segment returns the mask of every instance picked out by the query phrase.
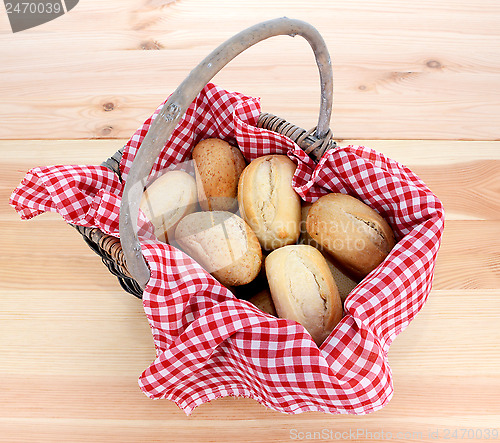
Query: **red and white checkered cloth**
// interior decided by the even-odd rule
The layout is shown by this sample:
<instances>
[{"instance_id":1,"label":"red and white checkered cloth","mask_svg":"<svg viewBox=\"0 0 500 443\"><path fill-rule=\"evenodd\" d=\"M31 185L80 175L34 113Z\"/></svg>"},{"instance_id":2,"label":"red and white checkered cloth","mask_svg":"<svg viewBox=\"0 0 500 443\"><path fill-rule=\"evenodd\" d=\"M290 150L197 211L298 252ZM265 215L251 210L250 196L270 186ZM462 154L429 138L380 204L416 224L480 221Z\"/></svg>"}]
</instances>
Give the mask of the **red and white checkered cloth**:
<instances>
[{"instance_id":1,"label":"red and white checkered cloth","mask_svg":"<svg viewBox=\"0 0 500 443\"><path fill-rule=\"evenodd\" d=\"M423 305L431 289L435 262L444 225L444 211L441 203L418 177L404 166L368 148L351 146L329 151L316 166L297 145L284 136L255 127L260 111L259 100L208 84L195 100L170 138L153 168L153 173L188 159L193 146L203 138L218 137L238 145L248 161L269 153L286 154L298 164L293 185L304 201L311 201L328 192L342 192L358 197L380 213L394 228L398 242L386 260L356 287L345 303L346 314L327 340L318 348L301 325L293 321L271 317L244 300L239 300L186 254L147 235L142 237L142 251L151 270L151 278L143 295L143 305L153 333L157 357L139 378L139 385L147 397L171 399L188 414L199 404L224 396L250 397L274 410L289 413L309 411L361 414L380 409L394 394L387 354L391 342L407 326ZM67 222L85 226L95 226L107 233L118 236L118 216L122 185L116 176L106 168L97 166L51 166L31 169L11 197L11 203L23 218L30 218L44 211L58 211ZM127 143L121 165L125 181L135 154L160 106Z\"/></svg>"}]
</instances>

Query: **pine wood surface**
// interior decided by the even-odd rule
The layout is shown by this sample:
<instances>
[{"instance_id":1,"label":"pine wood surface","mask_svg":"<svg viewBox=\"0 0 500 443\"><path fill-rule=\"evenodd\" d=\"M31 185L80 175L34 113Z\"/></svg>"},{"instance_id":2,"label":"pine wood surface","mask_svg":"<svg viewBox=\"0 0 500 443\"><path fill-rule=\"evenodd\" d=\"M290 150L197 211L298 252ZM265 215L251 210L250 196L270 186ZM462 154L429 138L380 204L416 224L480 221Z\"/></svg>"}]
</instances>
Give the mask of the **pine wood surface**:
<instances>
[{"instance_id":1,"label":"pine wood surface","mask_svg":"<svg viewBox=\"0 0 500 443\"><path fill-rule=\"evenodd\" d=\"M395 341L388 352L395 385L394 399L383 409L367 416L333 416L317 413L288 416L270 411L252 400L228 398L217 400L198 408L188 419L172 402L148 400L139 390L136 379L154 358L153 340L140 301L123 291L78 234L55 214L44 214L30 221L21 221L5 201L30 167L48 164L97 164L121 147L126 140L0 140L1 164L0 253L0 372L1 376L0 441L72 441L286 442L316 431L326 441L335 441L335 432L363 433L357 441L388 441L368 432L392 433L394 441L435 441L436 431L443 439L446 432L498 428L500 413L500 355L497 347L500 340L500 271L498 251L500 247L499 164L500 142L414 141L344 141L340 144L363 144L374 148L407 165L418 174L443 201L447 214L445 233L437 262L434 286L428 301L411 325Z\"/></svg>"},{"instance_id":2,"label":"pine wood surface","mask_svg":"<svg viewBox=\"0 0 500 443\"><path fill-rule=\"evenodd\" d=\"M82 0L70 13L44 25L12 35L5 13L0 12L0 139L128 138L137 127L211 50L237 32L262 20L285 16L309 21L321 32L331 53L334 72L335 105L333 111L332 126L338 138L379 139L448 139L497 140L500 121L500 91L498 87L500 37L498 27L500 4L495 0L437 0L406 1L390 0L287 1L125 0L116 1ZM227 66L213 81L226 88L261 97L264 111L274 113L308 129L316 124L319 101L319 80L311 50L304 39L284 36L265 41L245 52Z\"/></svg>"},{"instance_id":3,"label":"pine wood surface","mask_svg":"<svg viewBox=\"0 0 500 443\"><path fill-rule=\"evenodd\" d=\"M69 14L35 28L12 35L4 9L0 6L0 322L0 442L210 442L365 441L485 441L494 428L500 433L500 203L500 58L500 4L495 0L426 0L250 1L176 0L82 0ZM332 55L335 91L332 128L341 145L358 144L369 146L412 168L444 202L446 225L430 298L413 322L392 344L388 357L394 376L395 396L384 409L366 416L332 416L315 412L289 416L268 410L251 399L225 398L200 406L189 418L171 402L149 400L140 392L136 379L154 358L153 340L140 301L126 293L74 230L56 214L46 214L24 222L7 203L10 194L30 167L53 164L98 164L114 153L202 59L219 44L247 26L282 15L312 23L323 36ZM283 36L260 43L231 62L214 80L219 86L262 98L262 108L308 129L316 124L319 101L319 79L310 48L303 39Z\"/></svg>"}]
</instances>

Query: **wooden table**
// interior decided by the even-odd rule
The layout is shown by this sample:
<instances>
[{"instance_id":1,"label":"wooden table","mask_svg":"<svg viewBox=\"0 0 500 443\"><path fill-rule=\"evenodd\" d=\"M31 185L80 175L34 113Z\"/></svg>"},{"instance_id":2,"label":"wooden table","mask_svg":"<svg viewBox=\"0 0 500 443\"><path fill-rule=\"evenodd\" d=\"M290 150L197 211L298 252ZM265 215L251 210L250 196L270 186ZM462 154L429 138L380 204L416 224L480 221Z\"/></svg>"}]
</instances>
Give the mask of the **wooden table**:
<instances>
[{"instance_id":1,"label":"wooden table","mask_svg":"<svg viewBox=\"0 0 500 443\"><path fill-rule=\"evenodd\" d=\"M139 0L82 1L73 11L45 25L12 35L5 14L0 9L0 197L0 441L236 442L337 441L420 441L455 440L483 441L500 431L500 146L500 104L499 7L495 1L463 2L356 1L258 2ZM30 167L59 163L97 164L116 151L154 109L214 47L248 25L283 15L309 21L324 35L334 62L335 98L332 126L341 145L354 143L372 147L411 167L443 201L446 211L446 228L436 268L434 287L425 307L390 348L389 361L394 375L395 395L385 409L366 416L332 416L315 412L289 416L274 412L249 399L224 398L199 407L189 418L171 402L148 400L139 390L136 379L154 358L153 340L140 301L125 293L76 232L55 214L44 214L31 221L22 221L7 203L9 195ZM223 87L262 97L263 108L307 128L315 124L319 93L318 78L310 50L304 40L280 37L248 50L213 80Z\"/></svg>"}]
</instances>

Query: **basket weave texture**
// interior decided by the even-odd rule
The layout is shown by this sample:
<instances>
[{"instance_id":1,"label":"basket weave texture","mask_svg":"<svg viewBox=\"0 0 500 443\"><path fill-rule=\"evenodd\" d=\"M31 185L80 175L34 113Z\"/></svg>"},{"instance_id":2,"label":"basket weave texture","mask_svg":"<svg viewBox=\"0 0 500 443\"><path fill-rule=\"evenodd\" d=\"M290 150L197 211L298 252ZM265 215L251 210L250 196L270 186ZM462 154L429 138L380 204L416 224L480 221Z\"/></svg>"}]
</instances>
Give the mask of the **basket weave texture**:
<instances>
[{"instance_id":1,"label":"basket weave texture","mask_svg":"<svg viewBox=\"0 0 500 443\"><path fill-rule=\"evenodd\" d=\"M288 137L256 126L261 112L259 100L242 94L229 92L209 83L198 96L169 139L152 169L154 173L188 159L193 146L203 138L218 137L237 144L248 161L267 154L286 154L298 165L292 184L303 200L310 202L329 192L341 192L360 198L383 216L394 229L398 242L386 260L357 286L345 302L345 316L319 349L299 323L266 315L246 301L238 299L188 256L171 246L159 242L147 231L140 237L142 251L151 272L151 277L142 295L142 302L152 330L157 357L139 378L139 386L148 397L171 399L189 415L197 405L222 396L240 396L253 398L271 409L287 413L310 411L363 414L379 409L389 401L393 392L392 377L386 356L392 341L410 322L424 304L431 289L435 261L444 225L443 205L420 179L406 167L368 148L351 146L329 150L317 164ZM30 218L44 211L57 211L70 223L114 236L118 236L118 221L121 192L133 159L160 106L126 144L120 163L121 178L105 166L64 166L37 168L30 171L11 197L11 202L23 218Z\"/></svg>"}]
</instances>

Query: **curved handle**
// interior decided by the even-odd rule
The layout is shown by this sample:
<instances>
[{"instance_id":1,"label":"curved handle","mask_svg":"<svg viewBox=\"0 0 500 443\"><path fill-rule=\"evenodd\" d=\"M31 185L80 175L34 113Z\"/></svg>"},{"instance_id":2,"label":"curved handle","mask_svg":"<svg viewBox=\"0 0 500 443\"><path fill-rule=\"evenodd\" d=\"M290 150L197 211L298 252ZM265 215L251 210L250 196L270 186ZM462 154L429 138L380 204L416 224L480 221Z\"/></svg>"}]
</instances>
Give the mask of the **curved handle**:
<instances>
[{"instance_id":1,"label":"curved handle","mask_svg":"<svg viewBox=\"0 0 500 443\"><path fill-rule=\"evenodd\" d=\"M144 290L150 276L150 272L142 254L137 234L137 225L139 205L147 178L166 141L176 127L177 123L197 96L210 80L228 63L246 49L263 40L278 35L300 35L308 41L314 52L320 75L321 90L320 111L316 134L319 139L328 134L333 100L333 78L330 57L325 42L317 30L305 22L284 17L257 24L237 34L219 46L191 71L189 75L172 94L153 121L131 166L124 189L120 208L119 229L121 242L129 272Z\"/></svg>"}]
</instances>

